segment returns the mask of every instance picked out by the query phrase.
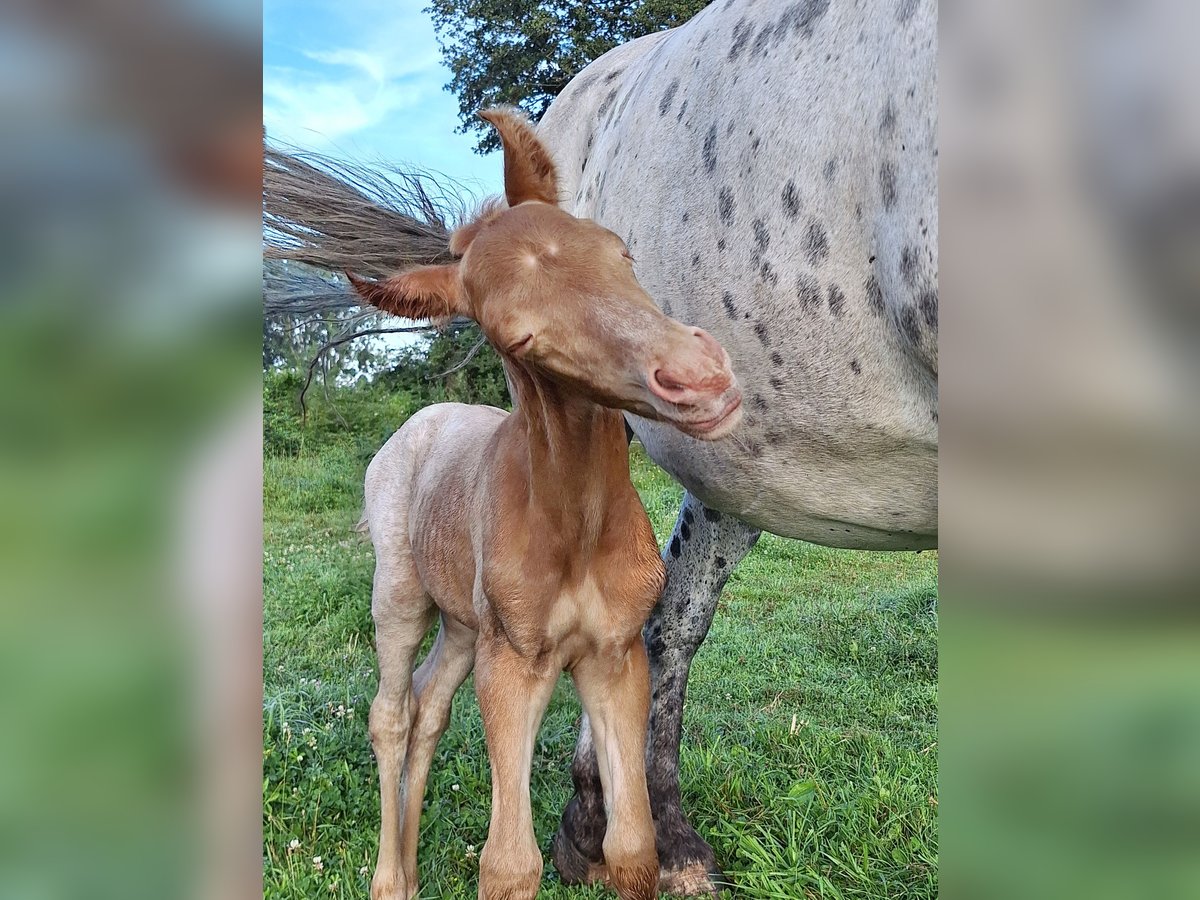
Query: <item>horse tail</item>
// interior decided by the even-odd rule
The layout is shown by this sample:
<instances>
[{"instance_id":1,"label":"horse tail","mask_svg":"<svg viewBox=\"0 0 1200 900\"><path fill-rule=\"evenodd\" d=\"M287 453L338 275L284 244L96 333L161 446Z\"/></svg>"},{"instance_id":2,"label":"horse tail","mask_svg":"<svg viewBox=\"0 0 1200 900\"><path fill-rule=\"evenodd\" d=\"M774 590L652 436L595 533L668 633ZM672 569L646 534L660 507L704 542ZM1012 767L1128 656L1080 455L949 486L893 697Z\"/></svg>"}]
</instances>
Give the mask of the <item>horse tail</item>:
<instances>
[{"instance_id":1,"label":"horse tail","mask_svg":"<svg viewBox=\"0 0 1200 900\"><path fill-rule=\"evenodd\" d=\"M264 144L263 206L264 274L264 304L267 315L319 313L357 307L362 303L342 278L329 279L328 275L348 272L381 279L413 266L451 262L449 222L462 218L471 195L460 185L437 175L347 163L313 153L284 150Z\"/></svg>"}]
</instances>

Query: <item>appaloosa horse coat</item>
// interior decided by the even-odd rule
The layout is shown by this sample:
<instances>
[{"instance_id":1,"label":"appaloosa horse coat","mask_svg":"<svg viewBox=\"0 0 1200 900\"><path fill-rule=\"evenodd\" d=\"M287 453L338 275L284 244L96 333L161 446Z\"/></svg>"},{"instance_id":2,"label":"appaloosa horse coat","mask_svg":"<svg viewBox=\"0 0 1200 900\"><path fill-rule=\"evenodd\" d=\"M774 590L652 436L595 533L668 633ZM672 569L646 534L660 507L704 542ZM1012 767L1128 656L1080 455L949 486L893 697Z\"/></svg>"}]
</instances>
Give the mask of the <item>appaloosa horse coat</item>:
<instances>
[{"instance_id":1,"label":"appaloosa horse coat","mask_svg":"<svg viewBox=\"0 0 1200 900\"><path fill-rule=\"evenodd\" d=\"M710 848L689 825L679 803L678 758L683 703L690 661L706 635L724 582L762 530L831 546L872 549L921 549L936 546L938 402L936 11L934 0L719 0L682 26L619 46L580 72L553 103L537 129L561 167L566 208L610 227L628 242L640 281L665 312L706 329L726 347L746 396L746 416L729 440L707 445L635 414L629 421L651 456L688 489L665 557L669 586L644 631L654 685L647 762L664 891L711 893L718 870ZM568 881L603 877L603 811L586 727L574 765L577 797L568 809L553 851L556 865Z\"/></svg>"}]
</instances>

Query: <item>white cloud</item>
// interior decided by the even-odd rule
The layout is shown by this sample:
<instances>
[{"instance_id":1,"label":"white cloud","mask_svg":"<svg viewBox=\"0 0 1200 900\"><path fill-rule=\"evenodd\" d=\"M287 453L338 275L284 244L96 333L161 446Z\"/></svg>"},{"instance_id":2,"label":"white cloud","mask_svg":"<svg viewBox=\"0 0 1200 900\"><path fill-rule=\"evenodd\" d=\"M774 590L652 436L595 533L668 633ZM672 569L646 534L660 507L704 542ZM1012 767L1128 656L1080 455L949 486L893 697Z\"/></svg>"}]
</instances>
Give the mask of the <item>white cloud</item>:
<instances>
[{"instance_id":1,"label":"white cloud","mask_svg":"<svg viewBox=\"0 0 1200 900\"><path fill-rule=\"evenodd\" d=\"M375 54L362 50L341 48L329 51L303 51L305 56L318 62L336 66L346 66L360 69L376 82L382 83L388 79L386 61Z\"/></svg>"},{"instance_id":2,"label":"white cloud","mask_svg":"<svg viewBox=\"0 0 1200 900\"><path fill-rule=\"evenodd\" d=\"M419 102L422 93L417 86L355 77L323 79L310 73L278 68L268 68L264 73L264 122L271 136L292 143L312 145L315 140L327 144L383 122L392 115Z\"/></svg>"}]
</instances>

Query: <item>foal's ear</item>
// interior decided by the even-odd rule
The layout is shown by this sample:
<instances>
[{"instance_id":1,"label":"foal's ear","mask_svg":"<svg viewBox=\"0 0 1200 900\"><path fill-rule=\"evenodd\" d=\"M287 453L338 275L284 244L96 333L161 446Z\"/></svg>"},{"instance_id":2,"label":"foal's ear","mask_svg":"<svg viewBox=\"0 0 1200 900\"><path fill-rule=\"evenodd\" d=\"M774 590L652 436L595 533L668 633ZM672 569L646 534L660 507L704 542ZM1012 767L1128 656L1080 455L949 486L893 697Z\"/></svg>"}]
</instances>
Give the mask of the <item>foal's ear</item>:
<instances>
[{"instance_id":1,"label":"foal's ear","mask_svg":"<svg viewBox=\"0 0 1200 900\"><path fill-rule=\"evenodd\" d=\"M424 320L444 319L459 315L468 315L468 307L457 264L418 267L382 281L367 281L346 273L356 292L372 305L390 314L406 318Z\"/></svg>"},{"instance_id":2,"label":"foal's ear","mask_svg":"<svg viewBox=\"0 0 1200 900\"><path fill-rule=\"evenodd\" d=\"M506 198L510 207L525 201L535 200L554 205L558 204L558 183L556 167L547 149L538 138L527 117L513 107L493 107L479 113L480 117L492 124L499 134L504 149L504 177Z\"/></svg>"}]
</instances>

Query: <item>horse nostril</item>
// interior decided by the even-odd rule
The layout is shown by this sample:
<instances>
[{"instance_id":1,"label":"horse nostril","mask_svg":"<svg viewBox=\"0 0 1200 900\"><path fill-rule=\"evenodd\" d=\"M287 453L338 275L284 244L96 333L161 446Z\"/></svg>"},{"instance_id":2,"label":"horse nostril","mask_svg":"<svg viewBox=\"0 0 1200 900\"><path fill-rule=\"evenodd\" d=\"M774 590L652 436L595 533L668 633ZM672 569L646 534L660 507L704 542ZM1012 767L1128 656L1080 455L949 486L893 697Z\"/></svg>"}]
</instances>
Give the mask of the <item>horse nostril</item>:
<instances>
[{"instance_id":1,"label":"horse nostril","mask_svg":"<svg viewBox=\"0 0 1200 900\"><path fill-rule=\"evenodd\" d=\"M661 368L657 368L650 373L650 387L653 392L670 403L682 403L690 392L687 386L675 380Z\"/></svg>"},{"instance_id":2,"label":"horse nostril","mask_svg":"<svg viewBox=\"0 0 1200 900\"><path fill-rule=\"evenodd\" d=\"M685 389L685 385L675 381L668 376L664 375L662 368L654 370L652 377L656 385L666 391L671 392L678 392Z\"/></svg>"}]
</instances>

